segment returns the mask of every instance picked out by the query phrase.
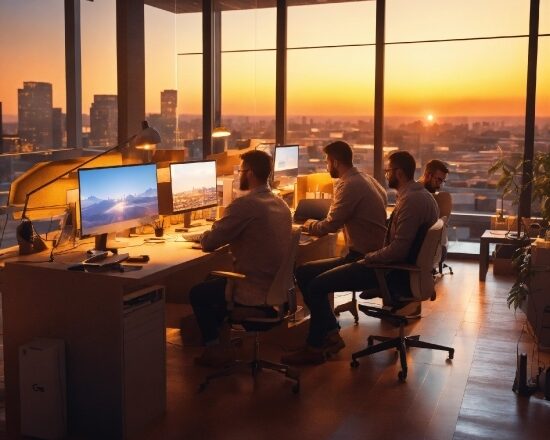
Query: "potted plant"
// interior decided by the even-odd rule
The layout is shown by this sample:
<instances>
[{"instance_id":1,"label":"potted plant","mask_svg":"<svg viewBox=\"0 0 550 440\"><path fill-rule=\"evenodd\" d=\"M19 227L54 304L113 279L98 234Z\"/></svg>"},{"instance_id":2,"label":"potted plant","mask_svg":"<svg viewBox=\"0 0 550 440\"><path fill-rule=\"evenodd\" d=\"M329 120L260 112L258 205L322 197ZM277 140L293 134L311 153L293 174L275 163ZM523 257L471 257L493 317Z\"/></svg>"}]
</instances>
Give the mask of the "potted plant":
<instances>
[{"instance_id":1,"label":"potted plant","mask_svg":"<svg viewBox=\"0 0 550 440\"><path fill-rule=\"evenodd\" d=\"M526 185L531 185L532 195L532 202L540 202L540 215L542 219L541 231L547 231L550 218L550 152L545 153L537 153L533 160L533 173ZM516 279L509 292L507 300L508 306L517 309L527 297L529 290L529 284L532 274L539 270L531 265L531 247L529 243L520 247L514 252L513 264L516 269ZM521 178L524 162L520 161L510 162L501 157L489 170L490 175L499 172L501 176L496 186L503 190L503 196L511 194L515 197L513 201L517 204L524 189L521 183ZM518 215L518 225L520 224Z\"/></svg>"}]
</instances>

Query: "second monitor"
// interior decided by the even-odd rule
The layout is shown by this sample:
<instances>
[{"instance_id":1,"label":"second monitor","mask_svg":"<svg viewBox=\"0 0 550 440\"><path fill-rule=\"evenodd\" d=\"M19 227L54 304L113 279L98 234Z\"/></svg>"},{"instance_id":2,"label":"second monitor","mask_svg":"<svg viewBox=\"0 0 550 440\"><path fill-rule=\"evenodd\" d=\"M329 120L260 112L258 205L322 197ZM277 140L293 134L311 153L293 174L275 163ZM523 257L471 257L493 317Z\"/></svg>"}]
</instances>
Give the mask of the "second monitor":
<instances>
[{"instance_id":1,"label":"second monitor","mask_svg":"<svg viewBox=\"0 0 550 440\"><path fill-rule=\"evenodd\" d=\"M170 164L170 173L172 201L172 213L176 214L181 213L188 214L184 220L184 226L189 227L190 215L192 211L204 209L217 206L217 192L216 161L200 161L196 162L174 163Z\"/></svg>"},{"instance_id":2,"label":"second monitor","mask_svg":"<svg viewBox=\"0 0 550 440\"><path fill-rule=\"evenodd\" d=\"M289 187L293 187L297 180L298 174L299 145L287 145L285 146L276 146L274 154L274 187L282 188Z\"/></svg>"}]
</instances>

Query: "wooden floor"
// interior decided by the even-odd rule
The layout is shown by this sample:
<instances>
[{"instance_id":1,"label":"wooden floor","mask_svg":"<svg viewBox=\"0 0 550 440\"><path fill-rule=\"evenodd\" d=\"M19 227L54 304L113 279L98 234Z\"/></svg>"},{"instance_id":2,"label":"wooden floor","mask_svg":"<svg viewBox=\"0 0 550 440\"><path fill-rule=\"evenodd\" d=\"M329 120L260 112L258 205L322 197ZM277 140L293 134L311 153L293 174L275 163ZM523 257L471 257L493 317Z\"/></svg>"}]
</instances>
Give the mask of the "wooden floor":
<instances>
[{"instance_id":1,"label":"wooden floor","mask_svg":"<svg viewBox=\"0 0 550 440\"><path fill-rule=\"evenodd\" d=\"M511 390L515 374L517 341L521 338L520 349L533 358L533 340L524 331L525 316L520 312L515 314L505 305L510 279L495 278L489 272L486 283L478 283L478 266L476 262L452 262L455 275L445 275L437 285L437 301L424 303L422 319L407 327L407 333L421 333L422 339L456 348L454 360L448 361L446 353L412 348L408 351L409 373L405 384L396 380L400 365L393 350L362 359L358 369L350 369L350 354L364 347L369 333L392 335L395 329L363 314L357 327L348 315L341 318L342 333L348 347L323 365L301 369L302 387L299 395L292 394L290 383L274 373L262 372L255 386L248 375L231 376L212 383L203 393L197 393L197 387L209 370L195 367L192 360L201 349L180 346L179 336L172 336L168 345L168 411L164 419L143 433L142 439L395 439L399 438L416 439L550 439L550 403L539 394L529 398L516 396ZM286 344L267 341L262 347L264 357L278 360ZM550 365L550 356L541 353L540 361ZM534 375L535 365L528 370Z\"/></svg>"},{"instance_id":2,"label":"wooden floor","mask_svg":"<svg viewBox=\"0 0 550 440\"><path fill-rule=\"evenodd\" d=\"M537 359L531 337L524 331L525 317L521 312L515 314L505 305L510 279L493 277L490 270L486 283L478 283L478 262L451 262L455 275L444 275L437 285L437 301L423 304L423 318L407 326L407 334L421 334L421 339L455 347L453 361L447 360L447 353L411 348L408 355L409 373L405 384L398 381L399 362L393 350L362 359L358 369L350 368L350 354L364 347L369 334L394 335L395 328L363 314L357 327L349 315L341 317L342 334L348 347L323 365L301 369L302 387L299 395L291 393L291 383L274 373L262 372L255 385L248 375L231 376L212 383L202 394L197 387L209 370L193 366L193 359L202 349L182 345L178 330L169 331L167 350L168 393L167 412L164 418L145 430L139 439L401 439L550 439L550 402L544 400L540 393L529 398L518 396L511 391L516 367L516 346L528 353L530 362L529 375L536 373ZM264 341L261 352L265 358L277 360L293 342L271 337ZM538 361L550 366L550 355L541 352ZM340 302L350 297L343 295L336 299Z\"/></svg>"}]
</instances>

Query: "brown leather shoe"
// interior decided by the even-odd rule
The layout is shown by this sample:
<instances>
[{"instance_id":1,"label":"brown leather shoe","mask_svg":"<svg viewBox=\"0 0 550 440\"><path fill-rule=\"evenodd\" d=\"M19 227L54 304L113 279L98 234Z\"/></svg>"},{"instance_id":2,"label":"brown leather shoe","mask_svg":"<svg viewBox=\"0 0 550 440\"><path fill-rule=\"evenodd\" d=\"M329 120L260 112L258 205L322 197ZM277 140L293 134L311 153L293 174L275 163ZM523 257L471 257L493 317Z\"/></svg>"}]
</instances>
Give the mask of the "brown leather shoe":
<instances>
[{"instance_id":1,"label":"brown leather shoe","mask_svg":"<svg viewBox=\"0 0 550 440\"><path fill-rule=\"evenodd\" d=\"M340 335L338 330L333 331L327 334L323 348L326 353L331 354L335 354L345 347L345 342Z\"/></svg>"},{"instance_id":2,"label":"brown leather shoe","mask_svg":"<svg viewBox=\"0 0 550 440\"><path fill-rule=\"evenodd\" d=\"M226 367L235 361L235 354L233 348L222 345L214 345L212 346L207 346L201 356L195 358L193 362L197 365L205 367L220 368Z\"/></svg>"},{"instance_id":3,"label":"brown leather shoe","mask_svg":"<svg viewBox=\"0 0 550 440\"><path fill-rule=\"evenodd\" d=\"M325 362L325 348L314 348L306 345L306 347L298 351L291 354L285 355L281 357L281 361L283 364L294 365L315 365L320 364Z\"/></svg>"}]
</instances>

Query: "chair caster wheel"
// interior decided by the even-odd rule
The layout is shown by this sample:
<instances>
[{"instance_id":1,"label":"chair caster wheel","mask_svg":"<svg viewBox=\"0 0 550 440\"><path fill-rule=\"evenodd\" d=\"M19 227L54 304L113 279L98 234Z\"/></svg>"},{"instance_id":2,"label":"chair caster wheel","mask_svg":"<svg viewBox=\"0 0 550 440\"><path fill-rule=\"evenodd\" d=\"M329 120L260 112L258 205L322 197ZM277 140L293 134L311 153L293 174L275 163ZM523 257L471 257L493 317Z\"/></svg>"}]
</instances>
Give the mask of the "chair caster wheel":
<instances>
[{"instance_id":1,"label":"chair caster wheel","mask_svg":"<svg viewBox=\"0 0 550 440\"><path fill-rule=\"evenodd\" d=\"M373 345L374 341L372 337L373 336L369 336L367 340L367 342L369 347Z\"/></svg>"},{"instance_id":2,"label":"chair caster wheel","mask_svg":"<svg viewBox=\"0 0 550 440\"><path fill-rule=\"evenodd\" d=\"M300 384L299 382L295 384L292 387L292 391L294 394L298 394L300 390Z\"/></svg>"},{"instance_id":3,"label":"chair caster wheel","mask_svg":"<svg viewBox=\"0 0 550 440\"><path fill-rule=\"evenodd\" d=\"M405 381L407 376L407 372L401 371L399 371L398 374L398 379L402 382L404 382Z\"/></svg>"},{"instance_id":4,"label":"chair caster wheel","mask_svg":"<svg viewBox=\"0 0 550 440\"><path fill-rule=\"evenodd\" d=\"M359 362L357 360L353 359L350 364L351 367L353 368L357 368L359 366Z\"/></svg>"},{"instance_id":5,"label":"chair caster wheel","mask_svg":"<svg viewBox=\"0 0 550 440\"><path fill-rule=\"evenodd\" d=\"M454 349L450 351L449 354L448 358L452 360L454 357Z\"/></svg>"}]
</instances>

